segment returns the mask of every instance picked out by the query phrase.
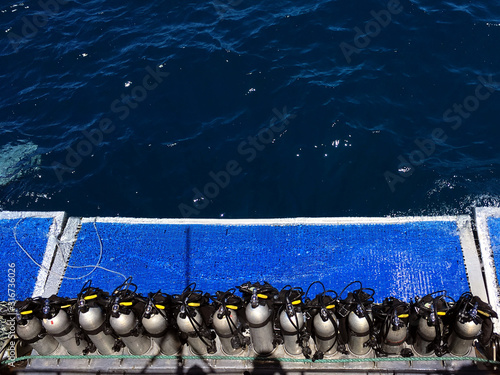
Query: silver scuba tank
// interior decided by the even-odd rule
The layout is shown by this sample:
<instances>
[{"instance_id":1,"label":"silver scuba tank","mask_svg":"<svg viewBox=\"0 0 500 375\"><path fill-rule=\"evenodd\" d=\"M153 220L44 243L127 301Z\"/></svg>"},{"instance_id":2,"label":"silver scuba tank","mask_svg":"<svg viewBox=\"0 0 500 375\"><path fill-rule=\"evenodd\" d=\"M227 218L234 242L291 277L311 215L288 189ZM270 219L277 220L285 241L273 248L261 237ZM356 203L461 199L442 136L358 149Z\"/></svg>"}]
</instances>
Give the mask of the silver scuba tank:
<instances>
[{"instance_id":1,"label":"silver scuba tank","mask_svg":"<svg viewBox=\"0 0 500 375\"><path fill-rule=\"evenodd\" d=\"M445 326L443 320L450 316L448 313L453 311L454 303L450 304L451 299L447 294L445 290L429 294L421 298L416 297L411 311L416 315L416 331L413 343L413 348L416 354L420 356L427 356L435 354L439 358L448 352L447 344L444 339L445 335ZM448 332L450 328L447 323L446 330Z\"/></svg>"},{"instance_id":2,"label":"silver scuba tank","mask_svg":"<svg viewBox=\"0 0 500 375\"><path fill-rule=\"evenodd\" d=\"M222 306L213 314L213 326L221 343L222 351L228 355L235 355L240 354L245 349L240 345L233 345L235 334L240 328L241 324L235 310L230 308L223 309L225 308Z\"/></svg>"},{"instance_id":3,"label":"silver scuba tank","mask_svg":"<svg viewBox=\"0 0 500 375\"><path fill-rule=\"evenodd\" d=\"M176 331L168 327L167 317L163 315L163 313L154 309L151 300L146 307L145 312L142 318L142 324L147 332L156 343L164 355L175 355L181 350L182 344ZM155 309L163 309L166 307L156 304Z\"/></svg>"},{"instance_id":4,"label":"silver scuba tank","mask_svg":"<svg viewBox=\"0 0 500 375\"><path fill-rule=\"evenodd\" d=\"M30 314L24 314L21 312L16 315L16 333L20 339L28 344L40 355L49 355L56 351L60 344L51 336L47 335L43 331L42 323L40 321L37 317Z\"/></svg>"},{"instance_id":5,"label":"silver scuba tank","mask_svg":"<svg viewBox=\"0 0 500 375\"><path fill-rule=\"evenodd\" d=\"M448 345L450 353L457 356L467 356L471 350L473 342L480 333L482 325L477 319L478 307L478 303L476 302L470 311L462 311L456 320L453 327L452 332L448 340Z\"/></svg>"},{"instance_id":6,"label":"silver scuba tank","mask_svg":"<svg viewBox=\"0 0 500 375\"><path fill-rule=\"evenodd\" d=\"M260 302L255 289L251 299L251 300L247 305L245 309L245 315L250 327L250 335L254 351L259 355L265 356L270 354L275 350L273 323L272 319L273 315L272 311L265 302Z\"/></svg>"},{"instance_id":7,"label":"silver scuba tank","mask_svg":"<svg viewBox=\"0 0 500 375\"><path fill-rule=\"evenodd\" d=\"M116 343L116 339L111 332L105 311L106 307L109 302L109 295L101 290L91 286L92 282L89 280L84 285L78 296L76 305L78 317L78 323L82 329L92 342L100 354L105 355L109 355L117 351L119 346Z\"/></svg>"},{"instance_id":8,"label":"silver scuba tank","mask_svg":"<svg viewBox=\"0 0 500 375\"><path fill-rule=\"evenodd\" d=\"M407 328L405 324L401 324L401 322L395 310L394 312L394 316L391 323L385 338L382 343L381 347L384 353L389 354L400 354L404 346L404 343L407 337Z\"/></svg>"},{"instance_id":9,"label":"silver scuba tank","mask_svg":"<svg viewBox=\"0 0 500 375\"><path fill-rule=\"evenodd\" d=\"M43 308L43 313L45 317L42 322L43 326L49 335L53 336L67 351L71 355L82 355L89 344L83 338L79 338L79 330L74 325L69 316L63 308L61 308L57 311L52 311L49 300L47 299Z\"/></svg>"},{"instance_id":10,"label":"silver scuba tank","mask_svg":"<svg viewBox=\"0 0 500 375\"><path fill-rule=\"evenodd\" d=\"M279 319L281 330L284 340L284 348L287 353L291 355L298 355L302 354L302 348L299 341L299 332L303 329L304 325L304 314L300 311L296 311L290 303L280 314Z\"/></svg>"},{"instance_id":11,"label":"silver scuba tank","mask_svg":"<svg viewBox=\"0 0 500 375\"><path fill-rule=\"evenodd\" d=\"M370 327L369 322L366 316L359 312L358 313L351 311L348 316L348 321L349 335L348 342L349 350L354 354L359 356L363 356L367 354L371 349L368 343L370 339ZM358 308L359 311L359 305Z\"/></svg>"},{"instance_id":12,"label":"silver scuba tank","mask_svg":"<svg viewBox=\"0 0 500 375\"><path fill-rule=\"evenodd\" d=\"M107 334L102 327L105 322L105 316L103 310L98 306L84 308L80 306L78 316L80 326L84 332L85 332L96 347L99 353L103 355L109 355L114 353L115 338L111 334Z\"/></svg>"},{"instance_id":13,"label":"silver scuba tank","mask_svg":"<svg viewBox=\"0 0 500 375\"><path fill-rule=\"evenodd\" d=\"M334 315L329 313L328 310L323 307L318 314L315 315L313 321L313 327L315 334L315 341L316 347L318 351L323 353L324 356L329 356L333 355L337 352L338 342L338 335L336 327L338 327L337 319ZM337 324L336 326L333 321Z\"/></svg>"},{"instance_id":14,"label":"silver scuba tank","mask_svg":"<svg viewBox=\"0 0 500 375\"><path fill-rule=\"evenodd\" d=\"M182 305L178 314L176 320L177 325L180 331L184 333L188 336L187 341L190 348L193 354L198 355L204 355L208 354L207 339L202 339L199 334L200 329L203 325L203 321L202 317L200 313L196 308L192 308L188 313L184 305Z\"/></svg>"},{"instance_id":15,"label":"silver scuba tank","mask_svg":"<svg viewBox=\"0 0 500 375\"><path fill-rule=\"evenodd\" d=\"M441 319L437 318L437 322L433 316L433 313L431 313L431 317L427 320L424 316L419 318L417 332L413 348L416 353L421 356L426 356L432 354L434 350L430 345L437 337L436 324L439 324L439 328L442 333L444 327Z\"/></svg>"},{"instance_id":16,"label":"silver scuba tank","mask_svg":"<svg viewBox=\"0 0 500 375\"><path fill-rule=\"evenodd\" d=\"M456 356L467 356L471 351L473 342L481 330L481 324L475 323L473 320L465 322L456 322L454 329L452 333L449 338L449 349L450 353Z\"/></svg>"},{"instance_id":17,"label":"silver scuba tank","mask_svg":"<svg viewBox=\"0 0 500 375\"><path fill-rule=\"evenodd\" d=\"M138 325L139 323L137 318L132 310L127 308L121 309L124 306L130 306L132 302L115 302L112 306L112 313L110 319L110 325L123 342L132 356L133 355L142 355L148 352L152 347L152 339L137 332Z\"/></svg>"}]
</instances>

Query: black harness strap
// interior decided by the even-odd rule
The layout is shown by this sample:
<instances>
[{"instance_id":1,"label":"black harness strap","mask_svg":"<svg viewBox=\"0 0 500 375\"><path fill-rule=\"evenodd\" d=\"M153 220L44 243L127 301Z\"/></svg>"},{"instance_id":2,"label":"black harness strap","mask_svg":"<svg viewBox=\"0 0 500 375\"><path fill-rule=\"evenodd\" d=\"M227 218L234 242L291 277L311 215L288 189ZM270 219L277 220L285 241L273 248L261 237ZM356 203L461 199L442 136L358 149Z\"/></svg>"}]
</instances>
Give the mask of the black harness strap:
<instances>
[{"instance_id":1,"label":"black harness strap","mask_svg":"<svg viewBox=\"0 0 500 375\"><path fill-rule=\"evenodd\" d=\"M103 322L99 327L93 330L89 330L81 329L88 335L97 335L99 333L104 331L105 330L106 322Z\"/></svg>"},{"instance_id":2,"label":"black harness strap","mask_svg":"<svg viewBox=\"0 0 500 375\"><path fill-rule=\"evenodd\" d=\"M75 327L71 324L67 326L67 328L60 332L56 334L52 333L50 335L54 337L61 337L71 332Z\"/></svg>"},{"instance_id":3,"label":"black harness strap","mask_svg":"<svg viewBox=\"0 0 500 375\"><path fill-rule=\"evenodd\" d=\"M272 315L271 315L262 323L258 324L254 324L248 323L251 328L259 328L263 327L268 324L271 320L272 319Z\"/></svg>"}]
</instances>

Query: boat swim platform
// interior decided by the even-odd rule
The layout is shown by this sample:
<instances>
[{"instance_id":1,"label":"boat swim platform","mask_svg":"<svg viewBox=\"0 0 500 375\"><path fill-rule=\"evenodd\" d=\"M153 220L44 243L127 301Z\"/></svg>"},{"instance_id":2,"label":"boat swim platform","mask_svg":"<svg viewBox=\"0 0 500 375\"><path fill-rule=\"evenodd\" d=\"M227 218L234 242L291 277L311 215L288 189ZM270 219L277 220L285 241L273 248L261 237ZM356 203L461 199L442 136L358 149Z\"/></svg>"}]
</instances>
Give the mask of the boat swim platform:
<instances>
[{"instance_id":1,"label":"boat swim platform","mask_svg":"<svg viewBox=\"0 0 500 375\"><path fill-rule=\"evenodd\" d=\"M180 293L191 282L205 292L224 291L250 281L266 281L279 289L287 285L305 288L318 279L328 288L340 292L348 283L358 280L363 286L375 290L375 302L382 302L383 298L392 296L409 302L411 298L442 290L456 299L467 290L487 301L489 295L482 274L482 263L475 241L470 216L355 218L228 219L170 219L112 218L88 218L68 217L62 212L0 212L1 258L4 264L16 262L16 297L20 300L30 297L58 294L65 297L76 296L87 279L92 279L92 285L110 292L131 275L139 293L161 290L169 294ZM1 290L1 299L7 300L6 290Z\"/></svg>"},{"instance_id":2,"label":"boat swim platform","mask_svg":"<svg viewBox=\"0 0 500 375\"><path fill-rule=\"evenodd\" d=\"M134 218L70 217L62 212L0 212L1 253L3 264L16 263L16 299L57 294L64 297L75 297L89 278L93 286L111 292L130 275L138 286L138 293L162 291L171 294L180 293L188 284L195 283L197 288L211 293L236 287L248 281L266 281L279 289L287 285L305 288L318 279L328 288L340 292L350 282L357 280L365 287L375 289L374 302L381 302L385 297L392 296L409 302L412 298L443 290L456 300L464 292L470 292L486 301L495 295L486 276L487 267L482 263L486 256L495 257L483 246L479 249L475 236L481 240L481 232L474 233L474 219L466 215L426 217L245 219L148 219ZM480 371L476 361L454 361L452 357L442 357L427 361L413 359L385 360L381 358L353 358L338 353L331 359L340 361L313 363L292 358L279 346L268 361L257 361L250 347L239 359L230 358L221 353L218 341L219 352L209 358L195 358L188 347L175 359L114 358L84 359L31 359L25 369L17 369L18 373L62 374L91 373L198 373L255 374L398 373L403 374L472 373ZM321 290L312 288L309 296L313 296ZM1 290L3 300L7 300L6 292ZM470 357L478 356L473 350Z\"/></svg>"}]
</instances>

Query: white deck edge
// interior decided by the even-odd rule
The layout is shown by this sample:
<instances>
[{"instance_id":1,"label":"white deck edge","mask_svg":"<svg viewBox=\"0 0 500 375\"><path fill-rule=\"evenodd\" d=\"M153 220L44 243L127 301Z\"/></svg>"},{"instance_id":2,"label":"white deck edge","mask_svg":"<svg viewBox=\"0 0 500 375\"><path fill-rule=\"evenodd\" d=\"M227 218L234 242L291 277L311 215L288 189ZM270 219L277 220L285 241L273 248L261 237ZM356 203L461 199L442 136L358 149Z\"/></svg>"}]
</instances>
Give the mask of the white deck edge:
<instances>
[{"instance_id":1,"label":"white deck edge","mask_svg":"<svg viewBox=\"0 0 500 375\"><path fill-rule=\"evenodd\" d=\"M53 220L48 232L48 236L42 263L42 268L39 269L32 296L34 297L42 294L49 274L50 273L46 271L51 269L53 259L56 253L57 244L58 238L62 231L66 218L66 213L62 211L47 212L45 211L2 211L0 214L0 219L6 220L32 218L52 218ZM34 263L32 267L38 267Z\"/></svg>"},{"instance_id":2,"label":"white deck edge","mask_svg":"<svg viewBox=\"0 0 500 375\"><path fill-rule=\"evenodd\" d=\"M111 223L140 224L161 224L182 225L186 224L237 225L275 225L279 224L286 225L296 225L307 224L311 225L336 224L394 224L414 222L445 221L457 221L464 216L459 215L455 216L403 217L351 217L331 218L327 217L309 218L285 218L263 219L182 219L135 218L119 217L92 217L82 218L82 223L94 222Z\"/></svg>"},{"instance_id":3,"label":"white deck edge","mask_svg":"<svg viewBox=\"0 0 500 375\"><path fill-rule=\"evenodd\" d=\"M63 279L69 262L74 245L77 240L77 236L81 223L81 218L69 217L67 221L60 239L60 243L58 249L55 254L53 263L51 268L51 272L47 279L42 297L49 297L54 294L57 294L61 285Z\"/></svg>"},{"instance_id":4,"label":"white deck edge","mask_svg":"<svg viewBox=\"0 0 500 375\"><path fill-rule=\"evenodd\" d=\"M461 245L470 289L471 293L479 297L484 301L488 301L488 297L485 283L483 277L482 269L478 250L476 246L472 228L471 217L464 215L457 220Z\"/></svg>"},{"instance_id":5,"label":"white deck edge","mask_svg":"<svg viewBox=\"0 0 500 375\"><path fill-rule=\"evenodd\" d=\"M476 226L483 265L487 291L489 302L493 309L500 315L500 301L499 280L497 280L495 264L492 249L487 221L488 217L500 218L500 208L475 208L475 214ZM500 327L498 327L498 320L494 319L496 333L500 333Z\"/></svg>"}]
</instances>

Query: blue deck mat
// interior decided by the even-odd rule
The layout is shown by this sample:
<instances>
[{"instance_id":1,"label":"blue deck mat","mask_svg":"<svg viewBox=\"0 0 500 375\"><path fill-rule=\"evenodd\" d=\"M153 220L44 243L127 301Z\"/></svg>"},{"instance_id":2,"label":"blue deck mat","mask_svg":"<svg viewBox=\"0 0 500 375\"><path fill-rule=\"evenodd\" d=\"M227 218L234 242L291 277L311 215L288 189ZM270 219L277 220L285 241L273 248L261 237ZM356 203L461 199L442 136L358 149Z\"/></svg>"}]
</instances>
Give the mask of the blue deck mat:
<instances>
[{"instance_id":1,"label":"blue deck mat","mask_svg":"<svg viewBox=\"0 0 500 375\"><path fill-rule=\"evenodd\" d=\"M488 227L490 238L493 256L495 263L496 267L496 271L497 281L500 282L500 217L489 217L487 220Z\"/></svg>"},{"instance_id":2,"label":"blue deck mat","mask_svg":"<svg viewBox=\"0 0 500 375\"><path fill-rule=\"evenodd\" d=\"M39 267L34 264L15 242L13 230L15 228L17 240L32 257L37 263L41 264L47 245L49 230L54 218L26 218L22 219L6 219L0 220L0 256L5 282L0 290L0 300L7 301L9 296L10 282L7 283L9 264L15 263L15 295L17 300L22 300L32 295L39 271Z\"/></svg>"},{"instance_id":3,"label":"blue deck mat","mask_svg":"<svg viewBox=\"0 0 500 375\"><path fill-rule=\"evenodd\" d=\"M160 290L172 294L181 292L188 283L196 282L198 288L211 293L240 285L247 281L267 281L279 288L289 284L306 289L311 282L320 280L328 287L340 292L347 283L356 280L363 281L363 286L375 289L377 302L390 295L409 301L412 297L446 289L455 299L469 289L456 222L435 221L398 224L334 225L163 225L151 224L95 223L104 245L101 266L132 276L141 293ZM97 264L99 253L99 242L93 223L84 223L68 264L78 266ZM60 288L60 296L76 296L86 279L93 278L93 285L110 292L124 280L119 276L98 269L90 276L77 281L65 279ZM65 276L76 277L89 273L91 269L68 268Z\"/></svg>"}]
</instances>

